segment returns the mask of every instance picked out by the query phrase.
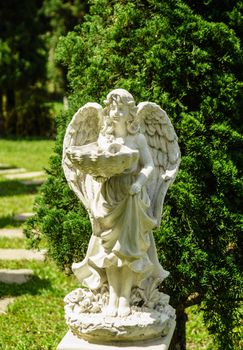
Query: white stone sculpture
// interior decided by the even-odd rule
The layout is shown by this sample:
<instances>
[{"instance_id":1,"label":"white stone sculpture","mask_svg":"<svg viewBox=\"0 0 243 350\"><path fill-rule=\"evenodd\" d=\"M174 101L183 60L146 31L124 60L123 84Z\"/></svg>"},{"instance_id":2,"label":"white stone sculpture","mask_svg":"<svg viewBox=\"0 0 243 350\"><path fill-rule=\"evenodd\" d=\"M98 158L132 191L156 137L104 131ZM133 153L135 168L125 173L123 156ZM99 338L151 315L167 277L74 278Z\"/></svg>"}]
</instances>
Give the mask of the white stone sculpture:
<instances>
[{"instance_id":1,"label":"white stone sculpture","mask_svg":"<svg viewBox=\"0 0 243 350\"><path fill-rule=\"evenodd\" d=\"M72 264L73 271L82 286L65 297L65 309L66 321L73 333L82 338L95 341L134 340L148 339L162 335L166 335L175 316L174 310L169 304L169 297L158 290L158 286L170 274L162 268L158 259L152 230L160 225L163 203L168 188L175 178L180 160L180 153L175 131L166 113L156 103L142 102L136 106L132 95L124 89L116 89L109 93L105 102L105 108L96 103L87 103L74 115L67 129L64 140L63 159L64 172L69 185L87 209L92 225L92 234L84 261Z\"/></svg>"}]
</instances>

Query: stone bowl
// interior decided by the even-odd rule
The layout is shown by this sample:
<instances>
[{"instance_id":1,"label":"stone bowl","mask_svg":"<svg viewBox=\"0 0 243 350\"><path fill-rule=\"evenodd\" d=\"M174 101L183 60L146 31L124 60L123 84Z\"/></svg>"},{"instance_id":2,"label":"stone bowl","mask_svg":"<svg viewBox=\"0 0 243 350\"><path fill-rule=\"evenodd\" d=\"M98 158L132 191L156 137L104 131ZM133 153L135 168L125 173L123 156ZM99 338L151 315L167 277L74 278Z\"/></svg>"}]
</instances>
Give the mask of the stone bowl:
<instances>
[{"instance_id":1,"label":"stone bowl","mask_svg":"<svg viewBox=\"0 0 243 350\"><path fill-rule=\"evenodd\" d=\"M139 157L139 151L131 149L126 146L120 144L114 143L109 146L106 150L101 149L96 143L92 143L82 146L71 146L67 151L67 156L74 166L78 168L81 172L85 174L89 174L95 177L109 178L116 175L122 174L123 172L131 167L133 163L138 161Z\"/></svg>"}]
</instances>

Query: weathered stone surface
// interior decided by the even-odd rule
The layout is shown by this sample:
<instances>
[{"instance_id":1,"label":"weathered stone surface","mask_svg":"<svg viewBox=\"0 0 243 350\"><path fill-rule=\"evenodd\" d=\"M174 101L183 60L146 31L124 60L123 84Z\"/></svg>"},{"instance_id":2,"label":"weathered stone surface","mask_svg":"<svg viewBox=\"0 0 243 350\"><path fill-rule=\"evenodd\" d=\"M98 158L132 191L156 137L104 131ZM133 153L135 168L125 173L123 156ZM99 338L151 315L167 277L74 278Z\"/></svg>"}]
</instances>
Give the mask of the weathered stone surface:
<instances>
[{"instance_id":1,"label":"weathered stone surface","mask_svg":"<svg viewBox=\"0 0 243 350\"><path fill-rule=\"evenodd\" d=\"M0 269L0 282L2 282L8 284L22 284L27 282L33 275L34 274L32 270L30 269L20 269L16 270L12 269L13 270L7 269Z\"/></svg>"},{"instance_id":2,"label":"weathered stone surface","mask_svg":"<svg viewBox=\"0 0 243 350\"><path fill-rule=\"evenodd\" d=\"M7 313L8 307L15 299L16 298L2 298L4 299L0 299L0 314L5 314Z\"/></svg>"},{"instance_id":3,"label":"weathered stone surface","mask_svg":"<svg viewBox=\"0 0 243 350\"><path fill-rule=\"evenodd\" d=\"M140 350L143 348L147 350L167 350L171 341L175 326L175 322L174 322L167 336L155 339L139 342L127 342L125 343L113 342L105 344L100 344L90 343L87 341L78 338L71 333L69 330L58 346L56 350L116 350L120 349L129 350Z\"/></svg>"},{"instance_id":4,"label":"weathered stone surface","mask_svg":"<svg viewBox=\"0 0 243 350\"><path fill-rule=\"evenodd\" d=\"M45 256L46 250L37 251L24 249L0 249L0 260L32 260L43 261L45 260Z\"/></svg>"},{"instance_id":5,"label":"weathered stone surface","mask_svg":"<svg viewBox=\"0 0 243 350\"><path fill-rule=\"evenodd\" d=\"M19 221L25 221L30 217L34 215L34 213L20 213L22 214L17 214L14 216L14 220Z\"/></svg>"},{"instance_id":6,"label":"weathered stone surface","mask_svg":"<svg viewBox=\"0 0 243 350\"><path fill-rule=\"evenodd\" d=\"M5 175L3 176L7 179L22 179L33 178L43 176L46 174L42 171L37 171L39 172L33 172L25 173L17 174L19 173L13 174Z\"/></svg>"},{"instance_id":7,"label":"weathered stone surface","mask_svg":"<svg viewBox=\"0 0 243 350\"><path fill-rule=\"evenodd\" d=\"M0 229L0 238L24 238L23 230L20 228L13 228L8 229Z\"/></svg>"}]
</instances>

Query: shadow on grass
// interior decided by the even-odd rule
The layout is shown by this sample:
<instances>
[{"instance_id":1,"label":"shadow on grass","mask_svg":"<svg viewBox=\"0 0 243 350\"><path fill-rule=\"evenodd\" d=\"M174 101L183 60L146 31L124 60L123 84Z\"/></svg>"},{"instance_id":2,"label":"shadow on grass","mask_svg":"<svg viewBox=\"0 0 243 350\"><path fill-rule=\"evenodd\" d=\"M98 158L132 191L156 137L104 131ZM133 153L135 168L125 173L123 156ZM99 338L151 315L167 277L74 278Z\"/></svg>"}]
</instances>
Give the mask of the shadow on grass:
<instances>
[{"instance_id":1,"label":"shadow on grass","mask_svg":"<svg viewBox=\"0 0 243 350\"><path fill-rule=\"evenodd\" d=\"M11 196L25 194L32 194L36 193L39 186L34 184L28 185L23 184L19 181L15 180L3 180L5 181L0 181L0 196Z\"/></svg>"},{"instance_id":2,"label":"shadow on grass","mask_svg":"<svg viewBox=\"0 0 243 350\"><path fill-rule=\"evenodd\" d=\"M35 295L41 294L41 290L46 289L50 289L51 285L50 281L46 279L41 279L37 276L33 276L29 281L25 283L20 285L18 284L7 284L0 282L0 298L8 296L10 297L11 296L15 297L26 294Z\"/></svg>"},{"instance_id":3,"label":"shadow on grass","mask_svg":"<svg viewBox=\"0 0 243 350\"><path fill-rule=\"evenodd\" d=\"M24 223L20 221L16 221L13 217L14 216L9 215L8 216L4 216L0 217L0 228L5 228L9 226L14 227L19 227Z\"/></svg>"},{"instance_id":4,"label":"shadow on grass","mask_svg":"<svg viewBox=\"0 0 243 350\"><path fill-rule=\"evenodd\" d=\"M4 164L0 163L0 170L6 170L13 169L17 169L17 166L12 165L8 164Z\"/></svg>"}]
</instances>

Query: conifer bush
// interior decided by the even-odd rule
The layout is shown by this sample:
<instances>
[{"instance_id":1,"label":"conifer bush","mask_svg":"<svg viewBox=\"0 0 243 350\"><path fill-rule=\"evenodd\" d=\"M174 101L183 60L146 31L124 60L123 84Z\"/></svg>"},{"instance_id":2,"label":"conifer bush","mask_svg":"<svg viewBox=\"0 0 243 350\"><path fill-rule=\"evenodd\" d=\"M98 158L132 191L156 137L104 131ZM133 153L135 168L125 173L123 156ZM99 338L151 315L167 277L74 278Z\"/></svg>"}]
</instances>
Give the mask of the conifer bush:
<instances>
[{"instance_id":1,"label":"conifer bush","mask_svg":"<svg viewBox=\"0 0 243 350\"><path fill-rule=\"evenodd\" d=\"M161 228L154 232L161 263L171 273L162 288L171 296L171 302L177 312L177 327L171 349L186 349L185 330L186 308L197 303L204 311L205 321L209 330L215 337L219 349L238 349L238 334L234 327L239 323L240 277L241 256L240 249L240 233L242 229L242 215L241 208L243 187L242 176L242 89L243 60L240 34L243 28L242 1L222 1L225 11L221 14L214 1L195 1L152 0L131 1L127 0L90 0L90 12L83 23L59 41L57 57L67 68L70 93L70 110L58 119L59 128L55 155L51 160L48 181L42 190L36 204L37 212L28 224L27 233L33 243L37 244L41 233L45 235L49 243L50 253L61 267L68 270L72 262L83 259L91 230L87 215L78 200L67 186L61 167L61 157L63 137L67 125L75 111L86 102L95 101L101 104L109 91L120 86L131 92L137 102L148 100L159 104L167 111L177 132L182 155L182 160L178 177L166 196Z\"/></svg>"}]
</instances>

